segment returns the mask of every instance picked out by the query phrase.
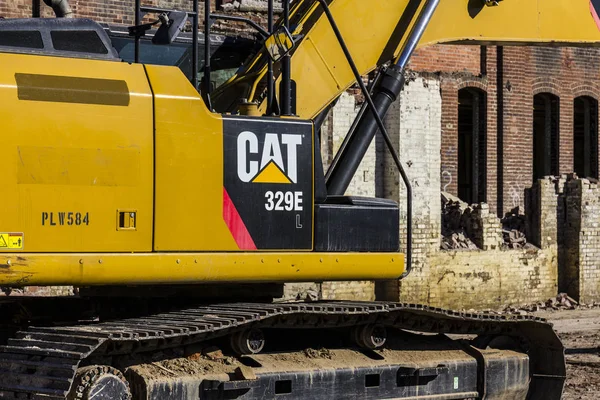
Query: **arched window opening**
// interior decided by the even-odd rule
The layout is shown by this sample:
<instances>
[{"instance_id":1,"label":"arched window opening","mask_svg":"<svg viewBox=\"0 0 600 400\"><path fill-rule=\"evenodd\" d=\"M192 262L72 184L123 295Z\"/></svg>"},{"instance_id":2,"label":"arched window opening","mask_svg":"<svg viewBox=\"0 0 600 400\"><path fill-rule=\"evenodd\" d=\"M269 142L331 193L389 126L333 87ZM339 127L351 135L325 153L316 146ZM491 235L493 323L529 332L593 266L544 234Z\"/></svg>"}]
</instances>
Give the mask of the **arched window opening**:
<instances>
[{"instance_id":1,"label":"arched window opening","mask_svg":"<svg viewBox=\"0 0 600 400\"><path fill-rule=\"evenodd\" d=\"M555 176L559 174L559 98L553 94L547 93L541 93L534 96L533 119L533 179L536 180L551 175Z\"/></svg>"},{"instance_id":2,"label":"arched window opening","mask_svg":"<svg viewBox=\"0 0 600 400\"><path fill-rule=\"evenodd\" d=\"M487 105L487 97L484 91L474 88L465 88L458 91L458 175L457 179L458 189L458 197L470 204L486 201L487 145L487 117L486 113Z\"/></svg>"},{"instance_id":3,"label":"arched window opening","mask_svg":"<svg viewBox=\"0 0 600 400\"><path fill-rule=\"evenodd\" d=\"M581 96L574 99L573 137L574 143L574 171L579 177L592 178L598 179L598 100L587 96Z\"/></svg>"}]
</instances>

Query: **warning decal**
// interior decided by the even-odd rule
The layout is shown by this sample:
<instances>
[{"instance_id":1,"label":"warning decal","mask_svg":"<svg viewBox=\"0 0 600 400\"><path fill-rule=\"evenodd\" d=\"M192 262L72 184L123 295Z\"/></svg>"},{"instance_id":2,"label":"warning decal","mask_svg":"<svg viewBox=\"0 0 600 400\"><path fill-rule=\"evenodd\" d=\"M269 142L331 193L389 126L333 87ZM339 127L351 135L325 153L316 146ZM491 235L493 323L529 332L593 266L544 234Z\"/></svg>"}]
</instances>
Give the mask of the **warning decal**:
<instances>
[{"instance_id":1,"label":"warning decal","mask_svg":"<svg viewBox=\"0 0 600 400\"><path fill-rule=\"evenodd\" d=\"M600 17L599 19L600 11L600 0L590 0L590 9L592 16L595 21L598 28L600 29Z\"/></svg>"},{"instance_id":2,"label":"warning decal","mask_svg":"<svg viewBox=\"0 0 600 400\"><path fill-rule=\"evenodd\" d=\"M22 250L24 246L24 233L0 233L0 251L5 250Z\"/></svg>"}]
</instances>

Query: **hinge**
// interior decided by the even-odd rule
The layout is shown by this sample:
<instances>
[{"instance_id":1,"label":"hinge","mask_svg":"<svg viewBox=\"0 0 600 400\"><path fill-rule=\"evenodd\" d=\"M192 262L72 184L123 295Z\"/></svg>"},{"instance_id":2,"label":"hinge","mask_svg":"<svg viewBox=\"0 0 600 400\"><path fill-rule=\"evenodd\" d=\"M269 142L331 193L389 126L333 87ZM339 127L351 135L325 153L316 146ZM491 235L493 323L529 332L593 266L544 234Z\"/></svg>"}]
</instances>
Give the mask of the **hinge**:
<instances>
[{"instance_id":1,"label":"hinge","mask_svg":"<svg viewBox=\"0 0 600 400\"><path fill-rule=\"evenodd\" d=\"M483 0L486 6L498 6L499 4L502 0Z\"/></svg>"}]
</instances>

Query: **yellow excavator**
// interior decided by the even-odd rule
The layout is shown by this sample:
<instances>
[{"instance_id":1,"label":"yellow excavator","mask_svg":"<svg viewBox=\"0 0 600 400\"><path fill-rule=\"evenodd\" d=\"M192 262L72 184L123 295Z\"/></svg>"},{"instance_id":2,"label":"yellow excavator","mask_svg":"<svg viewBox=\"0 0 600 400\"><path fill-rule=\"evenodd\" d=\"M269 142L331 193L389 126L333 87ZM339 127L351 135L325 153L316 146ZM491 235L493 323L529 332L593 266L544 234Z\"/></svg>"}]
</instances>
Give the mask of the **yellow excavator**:
<instances>
[{"instance_id":1,"label":"yellow excavator","mask_svg":"<svg viewBox=\"0 0 600 400\"><path fill-rule=\"evenodd\" d=\"M4 296L0 301L0 399L202 399L325 398L482 399L560 399L565 381L564 348L548 322L531 317L464 313L405 303L336 301L274 302L284 282L403 279L411 272L411 187L381 119L404 87L404 73L413 50L433 43L591 46L600 43L598 0L371 0L310 0L284 1L280 20L273 22L273 1L269 1L268 28L241 17L214 13L208 0L202 12L195 0L188 11L148 7L135 0L135 26L130 27L131 51L117 52L108 29L90 20L73 18L0 20L0 118L3 127L0 183L4 195L0 212L0 287L71 285L78 288L77 297ZM397 202L344 195L372 138L382 134L404 181L408 195L406 253L399 253L400 212ZM262 44L224 84L214 88L210 26L218 20L233 20L254 27ZM367 100L327 174L320 159L319 130L326 114L341 92L358 83ZM188 20L193 32L185 47L188 72L168 61L177 54ZM45 0L60 17L73 17L66 0ZM374 71L373 85L366 88L361 76ZM201 18L204 22L203 47L197 34ZM152 58L152 47L163 53Z\"/></svg>"}]
</instances>

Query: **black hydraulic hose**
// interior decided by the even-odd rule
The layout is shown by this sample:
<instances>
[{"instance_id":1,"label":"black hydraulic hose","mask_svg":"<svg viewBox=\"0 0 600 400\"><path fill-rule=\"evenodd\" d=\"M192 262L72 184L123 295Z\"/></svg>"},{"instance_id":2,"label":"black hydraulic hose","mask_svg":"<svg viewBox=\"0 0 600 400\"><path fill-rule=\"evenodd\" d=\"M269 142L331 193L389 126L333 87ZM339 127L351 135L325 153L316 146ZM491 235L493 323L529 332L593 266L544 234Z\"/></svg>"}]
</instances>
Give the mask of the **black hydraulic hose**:
<instances>
[{"instance_id":1,"label":"black hydraulic hose","mask_svg":"<svg viewBox=\"0 0 600 400\"><path fill-rule=\"evenodd\" d=\"M281 90L280 100L281 108L281 115L286 116L292 115L291 92L291 56L287 54L282 58L281 65L281 84L280 82ZM283 10L283 22L285 27L289 30L289 12L290 14L289 4L290 0L282 0Z\"/></svg>"},{"instance_id":2,"label":"black hydraulic hose","mask_svg":"<svg viewBox=\"0 0 600 400\"><path fill-rule=\"evenodd\" d=\"M212 107L210 95L211 89L211 63L210 40L211 18L211 0L204 0L204 18L205 16L204 25L204 38L205 42L204 51L204 58L203 81L204 90L203 91L206 104L207 108L212 111Z\"/></svg>"},{"instance_id":3,"label":"black hydraulic hose","mask_svg":"<svg viewBox=\"0 0 600 400\"><path fill-rule=\"evenodd\" d=\"M67 0L44 0L44 3L52 8L57 18L73 18L73 12Z\"/></svg>"},{"instance_id":4,"label":"black hydraulic hose","mask_svg":"<svg viewBox=\"0 0 600 400\"><path fill-rule=\"evenodd\" d=\"M267 81L267 107L266 114L269 115L272 113L273 100L274 94L274 84L273 67L273 63L272 59L268 56ZM268 33L269 35L273 33L274 8L273 1L275 0L268 0Z\"/></svg>"},{"instance_id":5,"label":"black hydraulic hose","mask_svg":"<svg viewBox=\"0 0 600 400\"><path fill-rule=\"evenodd\" d=\"M199 9L199 4L198 0L193 0L192 30L193 34L192 41L192 83L195 90L198 90L198 47Z\"/></svg>"},{"instance_id":6,"label":"black hydraulic hose","mask_svg":"<svg viewBox=\"0 0 600 400\"><path fill-rule=\"evenodd\" d=\"M401 68L405 68L412 55L423 35L436 9L439 4L440 0L428 0L413 27L407 39L395 64Z\"/></svg>"},{"instance_id":7,"label":"black hydraulic hose","mask_svg":"<svg viewBox=\"0 0 600 400\"><path fill-rule=\"evenodd\" d=\"M336 169L336 167L339 162L341 154L344 154L346 148L350 142L355 132L359 122L362 118L364 114L368 107L368 102L365 101L362 105L353 122L339 149L333 159L326 173L325 178L326 183L330 178L332 171ZM378 72L376 77L373 81L368 89L370 94L372 94L372 90L374 86L378 83L381 76L381 72Z\"/></svg>"},{"instance_id":8,"label":"black hydraulic hose","mask_svg":"<svg viewBox=\"0 0 600 400\"><path fill-rule=\"evenodd\" d=\"M407 233L406 256L406 266L405 271L400 278L404 278L411 272L412 268L412 187L397 154L376 106L371 96L364 83L331 13L325 0L317 0L321 5L347 60L372 112L371 113L375 119L376 124L383 137L406 187L407 193ZM423 11L419 17L412 30L410 36L416 33L419 37L409 41L403 49L402 53L398 60L397 65L403 70L402 62L407 62L411 54L423 33L432 15L440 0L429 0L425 5ZM396 87L401 86L396 82Z\"/></svg>"},{"instance_id":9,"label":"black hydraulic hose","mask_svg":"<svg viewBox=\"0 0 600 400\"><path fill-rule=\"evenodd\" d=\"M134 43L134 62L139 64L140 60L140 37L139 35L135 35ZM142 0L135 0L135 7L134 24L137 28L140 24L141 1Z\"/></svg>"}]
</instances>

